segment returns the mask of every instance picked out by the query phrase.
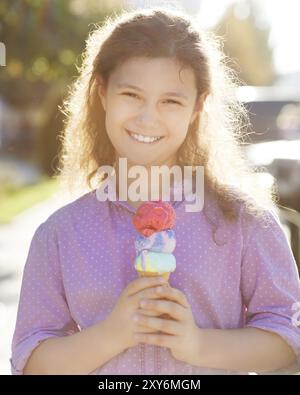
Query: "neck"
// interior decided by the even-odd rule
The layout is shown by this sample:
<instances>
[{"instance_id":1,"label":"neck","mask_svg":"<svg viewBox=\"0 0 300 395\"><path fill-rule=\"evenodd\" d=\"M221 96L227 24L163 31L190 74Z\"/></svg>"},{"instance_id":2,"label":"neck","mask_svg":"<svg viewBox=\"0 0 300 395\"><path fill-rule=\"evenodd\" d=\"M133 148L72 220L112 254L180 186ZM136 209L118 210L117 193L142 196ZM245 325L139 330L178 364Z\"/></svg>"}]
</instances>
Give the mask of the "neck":
<instances>
[{"instance_id":1,"label":"neck","mask_svg":"<svg viewBox=\"0 0 300 395\"><path fill-rule=\"evenodd\" d=\"M156 180L151 180L151 169L153 165L143 166L143 167L148 177L139 177L139 184L141 188L145 188L148 192L147 200L151 200L151 192L158 190L159 194L159 199L162 199L162 177L159 177L159 181L157 184ZM132 178L128 178L129 171L136 165L128 161L127 162L127 202L133 206L134 208L138 208L143 202L142 200L131 200L128 192L132 184L136 182L136 179ZM169 168L177 164L177 157L173 156L163 163L155 164L155 166L166 166ZM119 175L120 171L119 166L119 157L117 157L116 162L116 179L117 183L116 185L117 195L119 195Z\"/></svg>"}]
</instances>

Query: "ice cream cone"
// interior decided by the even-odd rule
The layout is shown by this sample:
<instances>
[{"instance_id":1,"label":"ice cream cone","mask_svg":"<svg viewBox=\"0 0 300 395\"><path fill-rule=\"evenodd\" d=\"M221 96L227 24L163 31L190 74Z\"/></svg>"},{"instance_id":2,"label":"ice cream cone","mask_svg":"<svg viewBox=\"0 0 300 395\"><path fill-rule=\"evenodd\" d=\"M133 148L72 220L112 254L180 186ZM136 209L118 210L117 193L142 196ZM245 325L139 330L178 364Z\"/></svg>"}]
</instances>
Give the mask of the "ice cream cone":
<instances>
[{"instance_id":1,"label":"ice cream cone","mask_svg":"<svg viewBox=\"0 0 300 395\"><path fill-rule=\"evenodd\" d=\"M141 277L149 277L160 276L164 278L168 281L170 277L170 272L161 273L155 272L138 271L137 272L140 278Z\"/></svg>"},{"instance_id":2,"label":"ice cream cone","mask_svg":"<svg viewBox=\"0 0 300 395\"><path fill-rule=\"evenodd\" d=\"M176 257L172 254L176 245L175 231L172 228L174 227L176 216L175 210L170 203L159 201L146 202L139 207L136 213L133 217L133 224L135 228L139 233L135 240L136 258L134 264L136 270L139 277L149 277L158 276L166 279L166 285L170 288L169 281L170 274L174 272L176 268ZM158 317L169 319L173 319L167 314L163 314ZM162 296L160 299L167 299Z\"/></svg>"}]
</instances>

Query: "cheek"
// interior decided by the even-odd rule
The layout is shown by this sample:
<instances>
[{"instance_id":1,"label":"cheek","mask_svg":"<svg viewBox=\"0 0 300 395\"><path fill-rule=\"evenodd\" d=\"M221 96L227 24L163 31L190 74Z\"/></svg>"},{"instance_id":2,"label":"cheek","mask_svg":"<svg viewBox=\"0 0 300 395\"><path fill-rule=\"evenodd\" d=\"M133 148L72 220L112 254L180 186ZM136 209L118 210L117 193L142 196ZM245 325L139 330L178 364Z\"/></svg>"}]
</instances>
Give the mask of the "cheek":
<instances>
[{"instance_id":1,"label":"cheek","mask_svg":"<svg viewBox=\"0 0 300 395\"><path fill-rule=\"evenodd\" d=\"M187 133L187 132L184 128L182 129L177 131L176 134L172 135L172 145L173 149L178 150L184 141L186 137Z\"/></svg>"},{"instance_id":2,"label":"cheek","mask_svg":"<svg viewBox=\"0 0 300 395\"><path fill-rule=\"evenodd\" d=\"M188 127L189 122L190 118L190 114L188 110L180 107L178 107L170 111L166 111L164 114L164 118L168 125L172 126L172 129L182 130L186 130Z\"/></svg>"},{"instance_id":3,"label":"cheek","mask_svg":"<svg viewBox=\"0 0 300 395\"><path fill-rule=\"evenodd\" d=\"M126 122L129 118L129 114L127 110L124 107L120 106L110 106L108 111L106 113L106 120L105 118L106 129L109 136L119 133L121 128L126 124Z\"/></svg>"},{"instance_id":4,"label":"cheek","mask_svg":"<svg viewBox=\"0 0 300 395\"><path fill-rule=\"evenodd\" d=\"M112 123L117 124L121 122L134 114L134 110L135 106L131 103L117 97L108 97L107 100L107 110L106 114L109 119L109 122Z\"/></svg>"},{"instance_id":5,"label":"cheek","mask_svg":"<svg viewBox=\"0 0 300 395\"><path fill-rule=\"evenodd\" d=\"M125 120L131 117L138 115L138 107L136 103L132 100L116 99L113 104L114 111L116 120L120 120L124 119Z\"/></svg>"},{"instance_id":6,"label":"cheek","mask_svg":"<svg viewBox=\"0 0 300 395\"><path fill-rule=\"evenodd\" d=\"M168 125L168 129L171 137L178 142L182 142L185 138L187 134L189 124L187 119L183 115L182 117L174 116L170 121Z\"/></svg>"}]
</instances>

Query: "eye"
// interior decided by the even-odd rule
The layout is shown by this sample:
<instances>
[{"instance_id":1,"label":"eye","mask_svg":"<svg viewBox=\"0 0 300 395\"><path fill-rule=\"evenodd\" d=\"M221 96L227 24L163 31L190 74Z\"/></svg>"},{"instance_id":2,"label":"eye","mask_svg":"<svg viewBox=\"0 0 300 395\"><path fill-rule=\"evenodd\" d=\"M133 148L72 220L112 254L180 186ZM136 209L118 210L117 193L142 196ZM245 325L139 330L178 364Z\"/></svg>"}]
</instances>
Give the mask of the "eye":
<instances>
[{"instance_id":1,"label":"eye","mask_svg":"<svg viewBox=\"0 0 300 395\"><path fill-rule=\"evenodd\" d=\"M168 103L180 105L182 104L178 102L170 99L166 100L164 101L166 102L170 102Z\"/></svg>"},{"instance_id":2,"label":"eye","mask_svg":"<svg viewBox=\"0 0 300 395\"><path fill-rule=\"evenodd\" d=\"M125 95L133 98L137 98L139 97L135 94L131 92L125 92L121 95Z\"/></svg>"}]
</instances>

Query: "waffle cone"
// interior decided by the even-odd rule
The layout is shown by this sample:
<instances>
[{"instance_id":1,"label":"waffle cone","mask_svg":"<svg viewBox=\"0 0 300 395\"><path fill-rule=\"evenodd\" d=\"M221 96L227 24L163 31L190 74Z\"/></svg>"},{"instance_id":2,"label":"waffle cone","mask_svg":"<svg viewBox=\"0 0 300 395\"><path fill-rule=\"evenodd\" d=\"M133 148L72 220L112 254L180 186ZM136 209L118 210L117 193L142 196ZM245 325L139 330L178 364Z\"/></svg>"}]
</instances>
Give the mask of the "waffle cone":
<instances>
[{"instance_id":1,"label":"waffle cone","mask_svg":"<svg viewBox=\"0 0 300 395\"><path fill-rule=\"evenodd\" d=\"M139 277L150 277L159 276L163 277L168 281L170 277L170 272L161 273L157 272L149 272L141 271L137 271Z\"/></svg>"}]
</instances>

